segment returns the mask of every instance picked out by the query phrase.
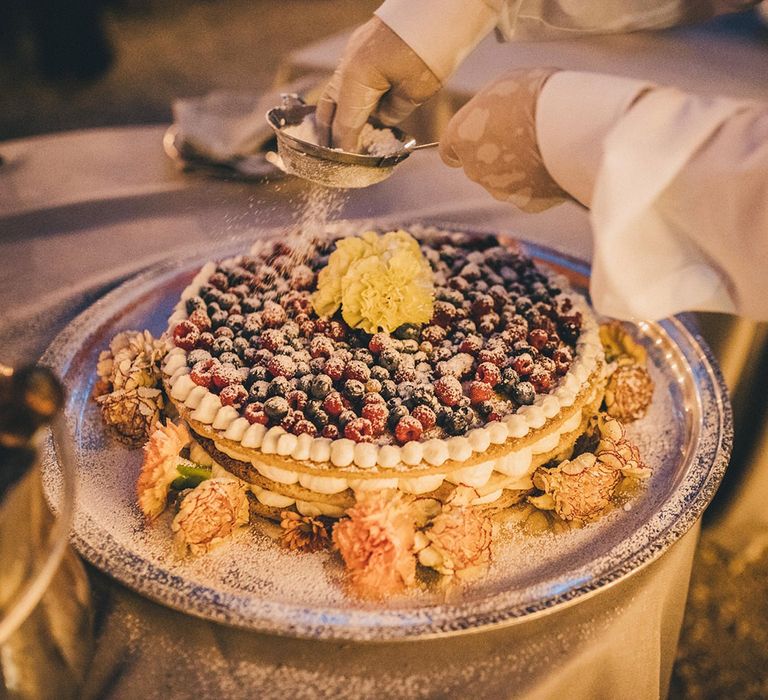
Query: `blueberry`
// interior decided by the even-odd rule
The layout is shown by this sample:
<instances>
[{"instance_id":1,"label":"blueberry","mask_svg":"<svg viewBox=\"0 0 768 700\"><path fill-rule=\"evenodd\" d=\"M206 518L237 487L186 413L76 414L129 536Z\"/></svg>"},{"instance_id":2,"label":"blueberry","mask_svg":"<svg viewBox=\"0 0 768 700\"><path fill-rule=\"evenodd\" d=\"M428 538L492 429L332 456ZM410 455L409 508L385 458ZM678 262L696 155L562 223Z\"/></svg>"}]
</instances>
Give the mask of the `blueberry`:
<instances>
[{"instance_id":1,"label":"blueberry","mask_svg":"<svg viewBox=\"0 0 768 700\"><path fill-rule=\"evenodd\" d=\"M381 382L382 385L381 392L380 392L383 398L389 400L397 396L397 384L393 381L388 379Z\"/></svg>"},{"instance_id":2,"label":"blueberry","mask_svg":"<svg viewBox=\"0 0 768 700\"><path fill-rule=\"evenodd\" d=\"M222 363L230 363L239 369L243 365L242 361L236 353L232 352L222 352L218 357Z\"/></svg>"},{"instance_id":3,"label":"blueberry","mask_svg":"<svg viewBox=\"0 0 768 700\"><path fill-rule=\"evenodd\" d=\"M323 373L325 366L325 358L321 357L317 357L310 359L309 364L310 370L315 374L319 374Z\"/></svg>"},{"instance_id":4,"label":"blueberry","mask_svg":"<svg viewBox=\"0 0 768 700\"><path fill-rule=\"evenodd\" d=\"M186 300L186 308L188 315L191 315L194 311L199 310L207 313L207 306L205 301L199 296L193 296Z\"/></svg>"},{"instance_id":5,"label":"blueberry","mask_svg":"<svg viewBox=\"0 0 768 700\"><path fill-rule=\"evenodd\" d=\"M322 408L322 402L319 400L313 399L315 400L309 400L307 404L304 409L304 413L309 420L313 421L319 412L324 412Z\"/></svg>"},{"instance_id":6,"label":"blueberry","mask_svg":"<svg viewBox=\"0 0 768 700\"><path fill-rule=\"evenodd\" d=\"M310 418L311 422L316 426L318 430L322 430L329 422L329 415L323 409L318 409L311 418L307 415L308 418Z\"/></svg>"},{"instance_id":7,"label":"blueberry","mask_svg":"<svg viewBox=\"0 0 768 700\"><path fill-rule=\"evenodd\" d=\"M401 418L402 418L410 414L408 410L404 405L400 405L392 408L390 410L388 418L388 425L392 431L394 430Z\"/></svg>"},{"instance_id":8,"label":"blueberry","mask_svg":"<svg viewBox=\"0 0 768 700\"><path fill-rule=\"evenodd\" d=\"M262 303L259 298L254 296L250 296L243 299L241 303L241 307L244 313L252 313L258 311L262 307Z\"/></svg>"},{"instance_id":9,"label":"blueberry","mask_svg":"<svg viewBox=\"0 0 768 700\"><path fill-rule=\"evenodd\" d=\"M362 398L365 393L365 385L360 381L353 379L349 379L344 384L344 392L350 399L357 400Z\"/></svg>"},{"instance_id":10,"label":"blueberry","mask_svg":"<svg viewBox=\"0 0 768 700\"><path fill-rule=\"evenodd\" d=\"M236 337L233 341L234 351L241 359L245 359L245 351L250 348L250 344L248 340L244 338L240 337Z\"/></svg>"},{"instance_id":11,"label":"blueberry","mask_svg":"<svg viewBox=\"0 0 768 700\"><path fill-rule=\"evenodd\" d=\"M367 366L369 367L373 365L373 357L369 350L365 348L357 348L352 351L352 359L354 360L363 362Z\"/></svg>"},{"instance_id":12,"label":"blueberry","mask_svg":"<svg viewBox=\"0 0 768 700\"><path fill-rule=\"evenodd\" d=\"M511 393L513 399L518 403L522 405L532 405L535 399L535 390L533 385L530 382L524 381L515 385Z\"/></svg>"},{"instance_id":13,"label":"blueberry","mask_svg":"<svg viewBox=\"0 0 768 700\"><path fill-rule=\"evenodd\" d=\"M290 409L288 403L284 397L280 396L273 396L265 401L264 406L265 412L270 419L276 422L282 420L288 413Z\"/></svg>"},{"instance_id":14,"label":"blueberry","mask_svg":"<svg viewBox=\"0 0 768 700\"><path fill-rule=\"evenodd\" d=\"M262 381L266 382L268 377L268 372L266 368L262 366L255 366L250 369L245 383L247 388L250 388L254 383L258 381Z\"/></svg>"},{"instance_id":15,"label":"blueberry","mask_svg":"<svg viewBox=\"0 0 768 700\"><path fill-rule=\"evenodd\" d=\"M379 364L385 369L390 372L394 372L397 368L400 362L400 354L396 351L386 347L379 355Z\"/></svg>"},{"instance_id":16,"label":"blueberry","mask_svg":"<svg viewBox=\"0 0 768 700\"><path fill-rule=\"evenodd\" d=\"M304 363L300 363L297 366L297 374L299 375L297 379L297 389L301 390L309 395L311 392L311 388L313 377L309 372L309 366ZM300 365L305 365L307 372L300 372L299 369Z\"/></svg>"},{"instance_id":17,"label":"blueberry","mask_svg":"<svg viewBox=\"0 0 768 700\"><path fill-rule=\"evenodd\" d=\"M411 392L411 399L415 405L424 404L431 404L434 397L434 388L430 385L416 385Z\"/></svg>"},{"instance_id":18,"label":"blueberry","mask_svg":"<svg viewBox=\"0 0 768 700\"><path fill-rule=\"evenodd\" d=\"M228 314L222 310L218 310L211 314L210 315L211 322L214 329L226 324L228 318Z\"/></svg>"},{"instance_id":19,"label":"blueberry","mask_svg":"<svg viewBox=\"0 0 768 700\"><path fill-rule=\"evenodd\" d=\"M214 340L212 349L215 356L220 356L224 353L232 353L234 350L234 345L232 339L225 337L218 337Z\"/></svg>"},{"instance_id":20,"label":"blueberry","mask_svg":"<svg viewBox=\"0 0 768 700\"><path fill-rule=\"evenodd\" d=\"M403 324L396 329L393 335L400 340L414 340L418 339L420 332L420 326L413 324Z\"/></svg>"},{"instance_id":21,"label":"blueberry","mask_svg":"<svg viewBox=\"0 0 768 700\"><path fill-rule=\"evenodd\" d=\"M390 378L390 373L386 368L376 365L371 368L371 378L383 382Z\"/></svg>"},{"instance_id":22,"label":"blueberry","mask_svg":"<svg viewBox=\"0 0 768 700\"><path fill-rule=\"evenodd\" d=\"M193 367L198 361L206 360L211 358L211 354L207 351L203 349L196 349L191 351L188 355L187 359L187 363L189 367Z\"/></svg>"},{"instance_id":23,"label":"blueberry","mask_svg":"<svg viewBox=\"0 0 768 700\"><path fill-rule=\"evenodd\" d=\"M330 376L323 374L319 374L313 378L311 383L310 394L317 399L324 399L333 388L333 382ZM364 393L364 388L361 383L362 389Z\"/></svg>"}]
</instances>

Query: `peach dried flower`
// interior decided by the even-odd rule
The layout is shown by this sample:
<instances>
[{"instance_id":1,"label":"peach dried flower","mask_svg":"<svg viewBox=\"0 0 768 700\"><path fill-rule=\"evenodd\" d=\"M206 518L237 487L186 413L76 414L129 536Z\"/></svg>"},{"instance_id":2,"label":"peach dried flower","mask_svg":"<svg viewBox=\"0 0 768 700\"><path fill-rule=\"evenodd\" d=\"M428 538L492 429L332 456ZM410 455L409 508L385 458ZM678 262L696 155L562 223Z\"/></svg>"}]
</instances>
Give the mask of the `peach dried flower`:
<instances>
[{"instance_id":1,"label":"peach dried flower","mask_svg":"<svg viewBox=\"0 0 768 700\"><path fill-rule=\"evenodd\" d=\"M300 515L292 511L282 511L281 516L281 540L289 549L298 551L313 552L326 548L331 543L331 534L327 522L318 518Z\"/></svg>"},{"instance_id":2,"label":"peach dried flower","mask_svg":"<svg viewBox=\"0 0 768 700\"><path fill-rule=\"evenodd\" d=\"M179 554L183 556L188 551L194 555L206 553L225 540L239 527L249 522L249 507L246 495L238 482L229 478L214 478L204 481L194 489L182 500L179 511L173 521L174 543Z\"/></svg>"},{"instance_id":3,"label":"peach dried flower","mask_svg":"<svg viewBox=\"0 0 768 700\"><path fill-rule=\"evenodd\" d=\"M189 433L183 424L177 425L169 421L164 425L158 422L155 430L144 447L144 457L137 485L138 504L145 516L152 520L159 516L165 508L171 483L178 476L177 467L181 451L190 441Z\"/></svg>"},{"instance_id":4,"label":"peach dried flower","mask_svg":"<svg viewBox=\"0 0 768 700\"><path fill-rule=\"evenodd\" d=\"M341 555L349 572L353 586L365 597L380 597L401 591L415 582L415 567L416 561L413 551L415 531L414 516L402 495L395 491L367 492L357 494L357 503L346 512L349 517L336 523L333 532L333 540Z\"/></svg>"},{"instance_id":5,"label":"peach dried flower","mask_svg":"<svg viewBox=\"0 0 768 700\"><path fill-rule=\"evenodd\" d=\"M429 566L445 576L457 575L461 577L469 576L473 571L487 567L491 560L493 533L493 523L489 518L471 508L446 506L441 513L434 518L428 528L423 531L428 544L419 554L419 561L424 565Z\"/></svg>"}]
</instances>

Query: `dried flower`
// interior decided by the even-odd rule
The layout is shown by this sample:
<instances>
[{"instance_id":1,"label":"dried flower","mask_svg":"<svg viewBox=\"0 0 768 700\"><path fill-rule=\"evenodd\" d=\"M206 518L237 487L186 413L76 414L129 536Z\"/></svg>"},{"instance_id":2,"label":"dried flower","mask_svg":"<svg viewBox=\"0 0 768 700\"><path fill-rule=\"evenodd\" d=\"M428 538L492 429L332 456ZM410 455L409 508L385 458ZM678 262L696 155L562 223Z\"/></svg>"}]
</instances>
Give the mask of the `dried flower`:
<instances>
[{"instance_id":1,"label":"dried flower","mask_svg":"<svg viewBox=\"0 0 768 700\"><path fill-rule=\"evenodd\" d=\"M640 366L628 364L618 366L611 376L606 387L605 396L605 403L608 414L625 422L630 422L642 418L646 413L651 403L654 389L653 381L645 368Z\"/></svg>"},{"instance_id":2,"label":"dried flower","mask_svg":"<svg viewBox=\"0 0 768 700\"><path fill-rule=\"evenodd\" d=\"M318 551L327 547L331 542L331 531L328 521L310 516L302 516L292 511L282 511L281 516L281 541L291 550L310 552Z\"/></svg>"},{"instance_id":3,"label":"dried flower","mask_svg":"<svg viewBox=\"0 0 768 700\"><path fill-rule=\"evenodd\" d=\"M607 362L611 363L615 362L633 364L645 366L647 358L645 348L634 340L630 334L618 320L600 326L599 332L601 342L605 352Z\"/></svg>"},{"instance_id":4,"label":"dried flower","mask_svg":"<svg viewBox=\"0 0 768 700\"><path fill-rule=\"evenodd\" d=\"M165 508L171 483L178 476L177 465L181 451L190 441L189 433L183 424L177 425L169 421L164 427L159 423L144 447L144 458L137 484L138 504L144 515L151 519L156 518Z\"/></svg>"},{"instance_id":5,"label":"dried flower","mask_svg":"<svg viewBox=\"0 0 768 700\"><path fill-rule=\"evenodd\" d=\"M358 501L347 513L349 517L336 523L333 532L333 541L340 552L350 574L353 585L361 595L368 597L379 597L398 592L414 582L416 561L413 551L415 530L413 514L401 494L395 491L365 492L357 494Z\"/></svg>"},{"instance_id":6,"label":"dried flower","mask_svg":"<svg viewBox=\"0 0 768 700\"><path fill-rule=\"evenodd\" d=\"M202 482L182 500L179 511L173 521L174 542L178 553L182 556L189 552L194 555L206 553L225 540L239 527L249 523L249 507L247 497L239 483L235 480L227 478L214 478Z\"/></svg>"},{"instance_id":7,"label":"dried flower","mask_svg":"<svg viewBox=\"0 0 768 700\"><path fill-rule=\"evenodd\" d=\"M361 328L370 333L382 330L390 332L404 323L426 323L431 319L434 287L431 268L422 254L417 241L405 231L395 231L380 236L372 232L366 232L360 237L340 240L326 267L320 271L318 278L318 290L313 298L313 304L319 315L331 315L341 306L343 319L352 327Z\"/></svg>"},{"instance_id":8,"label":"dried flower","mask_svg":"<svg viewBox=\"0 0 768 700\"><path fill-rule=\"evenodd\" d=\"M471 508L448 506L433 519L429 527L422 531L427 545L419 551L419 561L424 565L433 568L443 575L467 577L479 569L487 567L491 559L491 547L493 536L493 525L490 519Z\"/></svg>"},{"instance_id":9,"label":"dried flower","mask_svg":"<svg viewBox=\"0 0 768 700\"><path fill-rule=\"evenodd\" d=\"M159 419L164 406L161 384L160 362L169 348L165 339L156 339L147 331L124 331L113 337L108 350L101 352L97 365L99 379L94 387L94 398L100 407L105 423L115 428L117 435L132 444L146 440Z\"/></svg>"}]
</instances>

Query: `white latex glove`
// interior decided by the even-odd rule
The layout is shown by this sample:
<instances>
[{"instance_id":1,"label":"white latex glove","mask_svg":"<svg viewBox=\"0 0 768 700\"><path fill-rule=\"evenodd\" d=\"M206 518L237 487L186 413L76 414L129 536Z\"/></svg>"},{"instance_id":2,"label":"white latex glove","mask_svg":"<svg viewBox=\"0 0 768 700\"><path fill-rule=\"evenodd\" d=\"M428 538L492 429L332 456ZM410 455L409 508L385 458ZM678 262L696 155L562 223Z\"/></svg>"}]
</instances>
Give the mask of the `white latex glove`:
<instances>
[{"instance_id":1,"label":"white latex glove","mask_svg":"<svg viewBox=\"0 0 768 700\"><path fill-rule=\"evenodd\" d=\"M341 148L345 151L356 152L361 129L371 115L386 125L394 125L400 122L441 87L439 80L413 50L376 16L353 32L336 71L317 102L316 118L320 143Z\"/></svg>"},{"instance_id":2,"label":"white latex glove","mask_svg":"<svg viewBox=\"0 0 768 700\"><path fill-rule=\"evenodd\" d=\"M517 69L499 78L482 89L451 119L440 141L440 154L444 162L451 167L462 167L467 177L482 186L497 199L510 202L526 212L539 212L563 201L568 196L551 177L543 163L536 137L536 105L539 94L546 81L557 70L552 68Z\"/></svg>"}]
</instances>

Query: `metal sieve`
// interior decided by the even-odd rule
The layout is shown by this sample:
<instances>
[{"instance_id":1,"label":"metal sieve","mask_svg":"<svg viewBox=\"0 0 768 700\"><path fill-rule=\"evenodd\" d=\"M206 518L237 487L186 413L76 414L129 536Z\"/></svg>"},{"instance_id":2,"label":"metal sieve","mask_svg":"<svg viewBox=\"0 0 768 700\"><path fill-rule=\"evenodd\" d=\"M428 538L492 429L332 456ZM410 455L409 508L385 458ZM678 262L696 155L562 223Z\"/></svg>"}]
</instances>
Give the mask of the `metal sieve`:
<instances>
[{"instance_id":1,"label":"metal sieve","mask_svg":"<svg viewBox=\"0 0 768 700\"><path fill-rule=\"evenodd\" d=\"M413 151L437 146L438 142L417 145L416 141L397 128L390 127L397 139L403 143L402 151L386 156L381 156L351 153L307 142L284 132L285 127L300 124L308 114L314 113L316 106L307 104L295 94L283 94L282 98L283 104L268 111L266 117L276 135L278 151L282 163L281 167L290 174L330 188L364 188L384 180L391 175L395 166L409 156Z\"/></svg>"}]
</instances>

